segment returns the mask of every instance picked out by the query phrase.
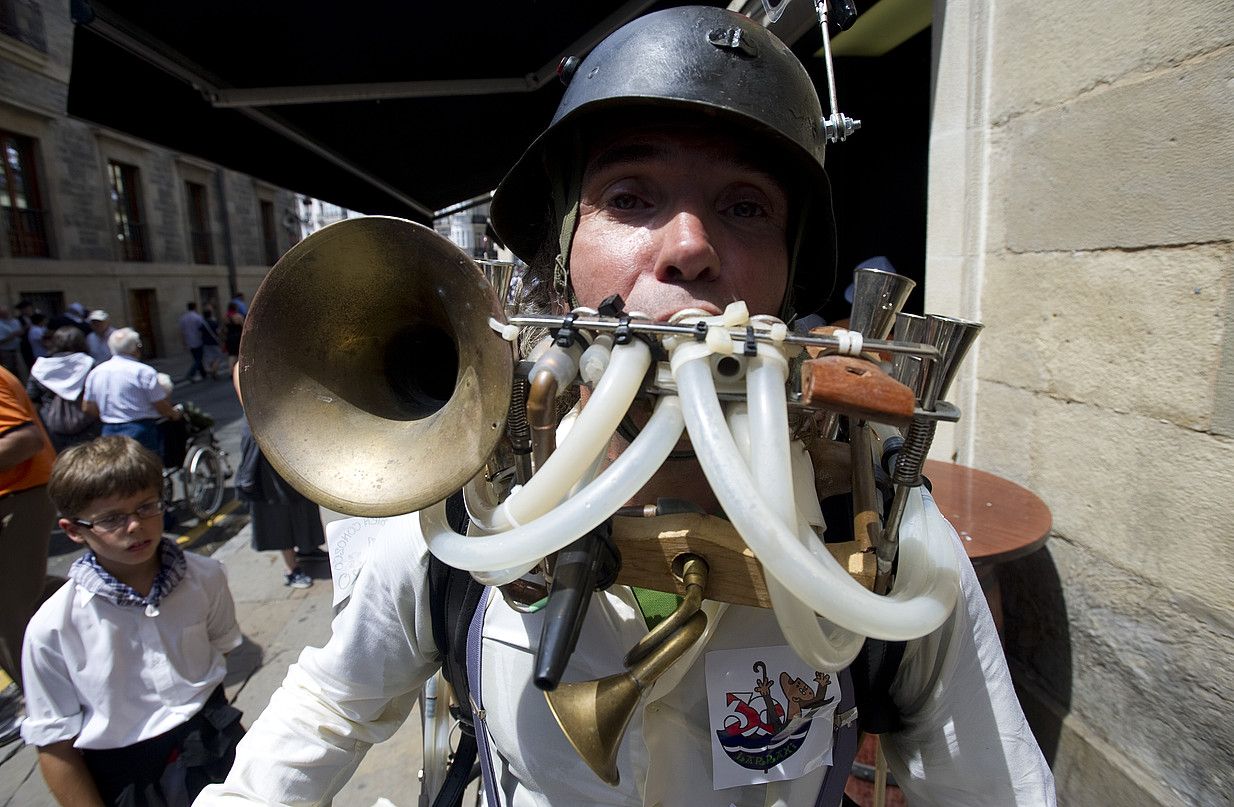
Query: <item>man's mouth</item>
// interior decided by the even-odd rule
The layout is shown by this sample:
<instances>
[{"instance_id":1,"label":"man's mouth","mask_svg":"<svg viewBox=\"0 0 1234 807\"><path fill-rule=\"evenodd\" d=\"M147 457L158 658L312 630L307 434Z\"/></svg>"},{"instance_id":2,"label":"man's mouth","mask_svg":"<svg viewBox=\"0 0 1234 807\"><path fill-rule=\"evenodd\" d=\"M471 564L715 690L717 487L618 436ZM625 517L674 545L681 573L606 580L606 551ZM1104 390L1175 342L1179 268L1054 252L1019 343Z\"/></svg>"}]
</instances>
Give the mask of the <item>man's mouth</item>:
<instances>
[{"instance_id":1,"label":"man's mouth","mask_svg":"<svg viewBox=\"0 0 1234 807\"><path fill-rule=\"evenodd\" d=\"M134 553L146 548L154 542L151 540L146 540L130 545L126 550L126 552Z\"/></svg>"}]
</instances>

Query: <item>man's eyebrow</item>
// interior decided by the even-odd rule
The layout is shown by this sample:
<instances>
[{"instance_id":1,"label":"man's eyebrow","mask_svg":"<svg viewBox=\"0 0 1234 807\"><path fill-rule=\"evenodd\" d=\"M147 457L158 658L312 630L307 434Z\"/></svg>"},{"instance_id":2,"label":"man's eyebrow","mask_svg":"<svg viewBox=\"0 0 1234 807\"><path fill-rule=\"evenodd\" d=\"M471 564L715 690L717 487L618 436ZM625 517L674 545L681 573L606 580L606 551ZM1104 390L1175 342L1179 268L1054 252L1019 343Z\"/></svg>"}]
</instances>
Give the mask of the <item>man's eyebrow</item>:
<instances>
[{"instance_id":1,"label":"man's eyebrow","mask_svg":"<svg viewBox=\"0 0 1234 807\"><path fill-rule=\"evenodd\" d=\"M585 174L591 174L599 172L616 165L650 162L654 160L668 158L669 150L660 144L641 142L619 144L606 148L589 161L586 167Z\"/></svg>"},{"instance_id":2,"label":"man's eyebrow","mask_svg":"<svg viewBox=\"0 0 1234 807\"><path fill-rule=\"evenodd\" d=\"M614 145L603 150L589 161L585 169L585 176L598 173L614 166L643 163L673 158L673 150L662 144L651 142L635 142ZM765 157L750 149L742 149L736 153L725 157L727 161L738 167L764 176L778 184L783 184L768 164Z\"/></svg>"}]
</instances>

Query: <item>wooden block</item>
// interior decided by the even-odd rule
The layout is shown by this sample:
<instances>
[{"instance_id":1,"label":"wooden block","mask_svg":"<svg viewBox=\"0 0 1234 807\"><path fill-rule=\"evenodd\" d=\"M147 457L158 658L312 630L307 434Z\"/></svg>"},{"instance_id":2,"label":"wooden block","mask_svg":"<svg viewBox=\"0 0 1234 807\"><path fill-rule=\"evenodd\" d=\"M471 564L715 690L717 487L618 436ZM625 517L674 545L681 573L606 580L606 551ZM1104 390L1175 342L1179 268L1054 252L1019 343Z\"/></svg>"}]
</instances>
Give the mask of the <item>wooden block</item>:
<instances>
[{"instance_id":1,"label":"wooden block","mask_svg":"<svg viewBox=\"0 0 1234 807\"><path fill-rule=\"evenodd\" d=\"M830 355L804 361L801 368L802 405L821 408L860 418L900 426L910 422L914 412L915 397L908 387L893 379L873 362L851 356Z\"/></svg>"},{"instance_id":2,"label":"wooden block","mask_svg":"<svg viewBox=\"0 0 1234 807\"><path fill-rule=\"evenodd\" d=\"M673 574L674 561L683 554L696 554L706 559L710 571L704 596L709 600L766 608L771 607L762 566L731 523L716 517L688 513L646 518L614 517L613 522L613 537L621 553L622 566L617 583L684 594L684 587ZM834 558L867 589L872 586L875 572L874 555L865 551L865 545L857 541L826 545Z\"/></svg>"}]
</instances>

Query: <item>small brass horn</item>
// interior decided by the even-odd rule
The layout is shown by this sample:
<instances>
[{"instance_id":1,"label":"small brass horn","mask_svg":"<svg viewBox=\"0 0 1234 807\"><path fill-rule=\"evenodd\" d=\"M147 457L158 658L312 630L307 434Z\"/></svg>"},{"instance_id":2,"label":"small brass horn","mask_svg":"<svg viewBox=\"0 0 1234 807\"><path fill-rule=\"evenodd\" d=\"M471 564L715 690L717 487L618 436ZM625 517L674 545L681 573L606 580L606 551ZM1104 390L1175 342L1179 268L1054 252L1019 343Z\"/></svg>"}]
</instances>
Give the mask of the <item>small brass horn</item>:
<instances>
[{"instance_id":1,"label":"small brass horn","mask_svg":"<svg viewBox=\"0 0 1234 807\"><path fill-rule=\"evenodd\" d=\"M240 385L247 419L264 454L283 478L313 501L352 516L390 516L420 510L459 489L483 467L503 432L513 378L512 347L490 328L490 318L504 324L504 311L481 271L463 252L432 230L401 218L369 217L342 221L314 233L289 250L270 271L253 300L244 327L240 352Z\"/></svg>"},{"instance_id":2,"label":"small brass horn","mask_svg":"<svg viewBox=\"0 0 1234 807\"><path fill-rule=\"evenodd\" d=\"M559 684L555 690L544 692L547 702L563 732L586 764L607 784L616 786L620 779L616 761L619 746L628 724L644 692L696 642L706 629L707 615L699 609L707 575L707 565L700 558L692 557L686 561L683 576L691 587L697 587L700 597L689 596L662 624L670 624L669 631L655 631L653 642L640 644L631 654L639 659L627 671L597 680ZM683 620L681 616L691 611L692 615Z\"/></svg>"}]
</instances>

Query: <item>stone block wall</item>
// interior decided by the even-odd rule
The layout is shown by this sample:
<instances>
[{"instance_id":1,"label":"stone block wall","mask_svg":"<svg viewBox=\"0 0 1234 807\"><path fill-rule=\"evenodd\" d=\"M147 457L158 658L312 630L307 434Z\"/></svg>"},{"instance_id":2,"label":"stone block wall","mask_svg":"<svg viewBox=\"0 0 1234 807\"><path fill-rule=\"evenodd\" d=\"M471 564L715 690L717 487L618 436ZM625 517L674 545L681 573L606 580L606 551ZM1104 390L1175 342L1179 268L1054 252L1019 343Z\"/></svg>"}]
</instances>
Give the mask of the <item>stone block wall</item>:
<instances>
[{"instance_id":1,"label":"stone block wall","mask_svg":"<svg viewBox=\"0 0 1234 807\"><path fill-rule=\"evenodd\" d=\"M1228 718L1234 698L1234 495L1234 141L1234 6L1224 0L1186 0L1165 7L1141 0L1079 4L1050 1L989 4L936 3L940 65L936 87L927 293L988 324L965 375L967 416L945 449L962 461L1000 474L1032 488L1052 508L1055 530L1045 551L1001 569L1008 619L1007 648L1031 720L1056 773L1061 804L1228 804L1234 763L1234 732ZM946 165L964 176L933 181Z\"/></svg>"},{"instance_id":2,"label":"stone block wall","mask_svg":"<svg viewBox=\"0 0 1234 807\"><path fill-rule=\"evenodd\" d=\"M132 291L153 291L156 305L153 335L164 357L183 353L176 323L188 300L198 300L200 288L215 287L224 302L229 294L229 263L234 265L237 285L250 299L268 270L260 216L260 199L275 204L276 235L280 252L290 247L299 236L281 225L285 213L296 210L296 197L289 191L257 182L253 178L66 115L66 105L73 32L67 0L41 2L46 53L0 36L0 128L32 138L53 256L49 258L12 258L0 241L0 300L13 301L30 292L62 292L65 304L76 301L109 311L116 326L134 324ZM148 261L122 261L113 228L108 161L114 159L137 167ZM193 264L186 180L206 186L213 246L211 264ZM225 222L231 228L231 251L226 250Z\"/></svg>"}]
</instances>

